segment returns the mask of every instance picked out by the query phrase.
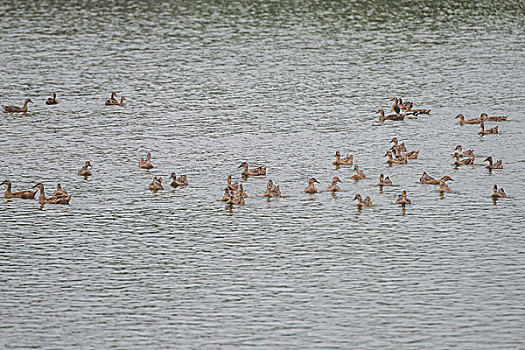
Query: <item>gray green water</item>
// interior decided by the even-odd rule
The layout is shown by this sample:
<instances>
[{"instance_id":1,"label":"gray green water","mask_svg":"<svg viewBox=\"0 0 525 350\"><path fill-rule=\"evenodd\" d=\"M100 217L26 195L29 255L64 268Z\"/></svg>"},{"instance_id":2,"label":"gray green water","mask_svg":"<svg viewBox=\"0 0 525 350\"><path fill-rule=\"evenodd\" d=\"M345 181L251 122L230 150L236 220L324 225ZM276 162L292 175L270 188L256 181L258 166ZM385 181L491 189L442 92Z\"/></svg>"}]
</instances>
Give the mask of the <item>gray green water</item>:
<instances>
[{"instance_id":1,"label":"gray green water","mask_svg":"<svg viewBox=\"0 0 525 350\"><path fill-rule=\"evenodd\" d=\"M0 200L0 347L48 349L67 348L323 349L525 349L524 171L525 41L525 8L521 1L481 1L351 1L201 1L108 3L96 1L0 1L0 103L20 105L27 96L33 100L28 115L0 115L0 180L10 179L16 191L43 181L49 194L58 181L74 196L69 206L39 206L37 201ZM392 96L401 96L432 114L403 122L378 124L376 110L390 108ZM500 135L477 136L478 126L460 126L454 117L460 112L472 118L483 112L509 116L510 121L499 123ZM421 156L407 165L387 167L382 157L395 135ZM244 207L228 209L219 200L228 174L243 183L249 195ZM152 193L146 189L154 174L166 177L172 172L187 174L191 186ZM335 150L352 155L370 179L354 183L350 169L332 167ZM324 190L334 175L343 179L342 193L306 195L302 192L310 176L315 176ZM453 193L440 197L433 187L416 183L424 170L436 177L451 175ZM451 152L458 143L477 152L476 166L453 168ZM241 180L237 167L241 161L269 167L266 178ZM262 195L269 177L280 185L285 198L267 201ZM105 107L103 102L113 90L127 97L126 107ZM503 160L505 169L488 173L481 162L487 155ZM357 192L371 196L375 206L358 211L352 199ZM510 197L494 203L489 197L493 183L503 186ZM380 173L390 176L397 186L379 191L375 184ZM406 189L413 205L403 210L394 204L401 189ZM86 159L92 162L94 175L87 180L75 175ZM156 167L148 173L136 166L148 150ZM61 103L51 107L43 103L55 91Z\"/></svg>"}]
</instances>

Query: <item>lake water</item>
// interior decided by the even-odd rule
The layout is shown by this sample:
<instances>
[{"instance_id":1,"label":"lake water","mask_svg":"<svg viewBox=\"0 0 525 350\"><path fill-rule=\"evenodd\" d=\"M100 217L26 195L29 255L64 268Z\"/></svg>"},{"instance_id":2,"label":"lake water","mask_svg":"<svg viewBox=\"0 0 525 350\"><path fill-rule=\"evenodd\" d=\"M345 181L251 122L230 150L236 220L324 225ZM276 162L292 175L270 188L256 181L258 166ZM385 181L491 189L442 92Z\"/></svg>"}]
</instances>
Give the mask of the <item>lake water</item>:
<instances>
[{"instance_id":1,"label":"lake water","mask_svg":"<svg viewBox=\"0 0 525 350\"><path fill-rule=\"evenodd\" d=\"M0 180L11 179L15 191L43 182L49 196L59 181L73 196L69 206L39 206L37 200L0 200L0 347L18 349L160 349L510 349L525 348L525 191L522 182L525 166L523 109L525 105L525 5L520 1L401 1L394 3L383 1L133 1L121 2L31 1L0 2L0 104L21 106L26 97L33 100L26 115L0 115ZM379 124L377 109L390 110L394 95L415 102L415 107L432 109L430 116ZM419 159L388 168L383 157L394 136L405 142L409 150L420 150ZM479 125L459 125L456 114L475 118L481 113L510 116L507 122L487 123L487 127L499 125L500 135L478 136ZM229 174L243 184L249 196L244 207L229 208L219 201ZM353 182L351 168L332 166L335 150L352 155L369 179ZM435 177L451 175L453 192L440 197L434 186L417 183L423 170ZM334 175L342 178L341 193L306 195L303 190L312 175L324 191ZM457 143L476 152L476 165L454 168L452 153ZM240 179L239 163L268 167L267 177ZM268 201L263 195L268 178L280 185L284 197ZM188 174L189 187L173 189L167 184L170 173ZM504 169L490 172L482 166L485 156L503 159ZM127 99L124 107L103 105L113 90ZM146 190L153 176L163 176L166 189L156 193ZM370 195L375 206L357 210L354 194ZM379 190L375 185L381 172L390 177L396 186ZM494 183L504 188L509 197L493 202L490 197ZM93 166L93 176L85 180L76 173L87 159ZM147 172L136 165L150 151L155 168ZM403 209L394 203L404 188L413 204ZM44 102L55 91L61 103L47 107Z\"/></svg>"}]
</instances>

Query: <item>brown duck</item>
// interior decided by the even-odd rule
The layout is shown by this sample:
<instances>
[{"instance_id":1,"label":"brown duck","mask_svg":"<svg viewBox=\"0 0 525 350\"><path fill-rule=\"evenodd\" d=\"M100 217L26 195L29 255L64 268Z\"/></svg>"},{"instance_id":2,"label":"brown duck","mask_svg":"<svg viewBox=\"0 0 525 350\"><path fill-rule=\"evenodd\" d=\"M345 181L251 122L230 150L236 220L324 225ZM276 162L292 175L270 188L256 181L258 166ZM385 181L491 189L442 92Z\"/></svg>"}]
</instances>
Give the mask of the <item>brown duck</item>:
<instances>
[{"instance_id":1,"label":"brown duck","mask_svg":"<svg viewBox=\"0 0 525 350\"><path fill-rule=\"evenodd\" d=\"M146 154L146 160L142 159L139 161L139 168L147 169L151 169L155 167L153 165L151 162L151 155L148 151Z\"/></svg>"},{"instance_id":2,"label":"brown duck","mask_svg":"<svg viewBox=\"0 0 525 350\"><path fill-rule=\"evenodd\" d=\"M363 200L361 195L360 194L356 194L354 198L354 200L357 200L357 206L360 207L370 207L372 206L372 202L370 197L368 196Z\"/></svg>"},{"instance_id":3,"label":"brown duck","mask_svg":"<svg viewBox=\"0 0 525 350\"><path fill-rule=\"evenodd\" d=\"M465 119L465 118L463 114L459 114L454 118L458 118L460 119L460 123L461 125L468 124L479 124L481 123L481 119L479 118Z\"/></svg>"},{"instance_id":4,"label":"brown duck","mask_svg":"<svg viewBox=\"0 0 525 350\"><path fill-rule=\"evenodd\" d=\"M341 155L339 151L336 151L335 155L336 157L336 159L333 163L333 165L352 165L354 156L352 155L350 155L344 158L341 158Z\"/></svg>"},{"instance_id":5,"label":"brown duck","mask_svg":"<svg viewBox=\"0 0 525 350\"><path fill-rule=\"evenodd\" d=\"M493 192L491 196L493 198L503 198L508 197L503 189L503 188L498 189L497 185L495 184L493 187Z\"/></svg>"},{"instance_id":6,"label":"brown duck","mask_svg":"<svg viewBox=\"0 0 525 350\"><path fill-rule=\"evenodd\" d=\"M482 121L480 124L481 130L477 133L479 134L483 136L483 135L494 134L498 134L498 126L496 125L495 127L485 130L484 126L484 122Z\"/></svg>"},{"instance_id":7,"label":"brown duck","mask_svg":"<svg viewBox=\"0 0 525 350\"><path fill-rule=\"evenodd\" d=\"M242 162L239 166L238 168L243 168L243 170L241 173L242 176L262 176L266 175L266 168L260 167L249 170L248 169L248 163L246 162Z\"/></svg>"},{"instance_id":8,"label":"brown duck","mask_svg":"<svg viewBox=\"0 0 525 350\"><path fill-rule=\"evenodd\" d=\"M155 176L152 181L153 182L149 184L148 189L149 190L155 191L162 190L164 189L162 183L162 178L160 177L158 178Z\"/></svg>"},{"instance_id":9,"label":"brown duck","mask_svg":"<svg viewBox=\"0 0 525 350\"><path fill-rule=\"evenodd\" d=\"M27 190L25 191L11 192L11 187L12 185L10 180L5 180L1 183L6 185L7 187L6 192L5 190L4 198L8 199L11 198L32 199L34 199L37 191L31 191Z\"/></svg>"},{"instance_id":10,"label":"brown duck","mask_svg":"<svg viewBox=\"0 0 525 350\"><path fill-rule=\"evenodd\" d=\"M26 113L28 110L28 106L27 108L28 103L32 102L32 100L28 98L25 101L24 105L23 107L13 106L2 106L4 110L3 112L6 113Z\"/></svg>"},{"instance_id":11,"label":"brown duck","mask_svg":"<svg viewBox=\"0 0 525 350\"><path fill-rule=\"evenodd\" d=\"M78 171L78 175L87 177L92 175L92 173L89 169L88 167L92 166L91 165L89 161L86 161L84 166L79 169Z\"/></svg>"},{"instance_id":12,"label":"brown duck","mask_svg":"<svg viewBox=\"0 0 525 350\"><path fill-rule=\"evenodd\" d=\"M56 93L53 93L53 96L47 99L46 101L46 105L55 105L59 103L59 102L56 98Z\"/></svg>"},{"instance_id":13,"label":"brown duck","mask_svg":"<svg viewBox=\"0 0 525 350\"><path fill-rule=\"evenodd\" d=\"M34 187L34 188L38 188L40 190L39 201L40 204L69 204L69 203L71 199L72 195L55 196L48 198L45 195L44 185L41 183L37 183Z\"/></svg>"},{"instance_id":14,"label":"brown duck","mask_svg":"<svg viewBox=\"0 0 525 350\"><path fill-rule=\"evenodd\" d=\"M401 195L399 195L397 201L396 199L396 204L400 204L404 206L404 205L411 204L411 202L406 196L406 190L403 190Z\"/></svg>"},{"instance_id":15,"label":"brown duck","mask_svg":"<svg viewBox=\"0 0 525 350\"><path fill-rule=\"evenodd\" d=\"M439 188L437 190L438 192L443 193L448 193L452 192L452 191L448 185L444 182L448 180L453 181L451 178L445 179L445 177L441 179L438 184L439 184Z\"/></svg>"},{"instance_id":16,"label":"brown duck","mask_svg":"<svg viewBox=\"0 0 525 350\"><path fill-rule=\"evenodd\" d=\"M459 155L459 157L470 157L475 158L474 151L471 149L464 152L463 153L462 146L458 144L454 150L455 153L457 151Z\"/></svg>"},{"instance_id":17,"label":"brown duck","mask_svg":"<svg viewBox=\"0 0 525 350\"><path fill-rule=\"evenodd\" d=\"M508 117L509 116L489 116L485 113L483 113L480 115L480 119L484 121L507 121Z\"/></svg>"},{"instance_id":18,"label":"brown duck","mask_svg":"<svg viewBox=\"0 0 525 350\"><path fill-rule=\"evenodd\" d=\"M484 160L484 162L488 162L489 164L485 166L485 168L490 169L503 169L502 161L501 159L499 160L495 163L494 164L491 155Z\"/></svg>"},{"instance_id":19,"label":"brown duck","mask_svg":"<svg viewBox=\"0 0 525 350\"><path fill-rule=\"evenodd\" d=\"M105 100L105 105L112 105L117 104L119 103L117 99L117 94L114 92L112 92L110 98Z\"/></svg>"},{"instance_id":20,"label":"brown duck","mask_svg":"<svg viewBox=\"0 0 525 350\"><path fill-rule=\"evenodd\" d=\"M457 166L469 165L473 165L474 163L474 158L467 158L460 160L459 158L459 154L457 153L454 154L455 160L454 165Z\"/></svg>"},{"instance_id":21,"label":"brown duck","mask_svg":"<svg viewBox=\"0 0 525 350\"><path fill-rule=\"evenodd\" d=\"M341 188L336 184L338 183L342 183L342 182L338 177L334 177L330 186L327 187L326 191L333 192L337 192L341 191Z\"/></svg>"},{"instance_id":22,"label":"brown duck","mask_svg":"<svg viewBox=\"0 0 525 350\"><path fill-rule=\"evenodd\" d=\"M378 181L377 186L391 186L393 185L389 177L384 178L384 175L382 174L380 174L379 179L379 183Z\"/></svg>"},{"instance_id":23,"label":"brown duck","mask_svg":"<svg viewBox=\"0 0 525 350\"><path fill-rule=\"evenodd\" d=\"M366 179L366 176L363 171L359 169L358 165L355 165L353 171L354 169L354 174L350 177L355 180Z\"/></svg>"},{"instance_id":24,"label":"brown duck","mask_svg":"<svg viewBox=\"0 0 525 350\"><path fill-rule=\"evenodd\" d=\"M404 120L405 116L405 114L391 114L386 116L384 115L384 111L385 110L381 109L376 112L380 114L379 119L380 122L382 122L386 120L400 121Z\"/></svg>"},{"instance_id":25,"label":"brown duck","mask_svg":"<svg viewBox=\"0 0 525 350\"><path fill-rule=\"evenodd\" d=\"M275 185L271 179L268 180L266 191L265 189L264 196L267 197L281 197L281 192L280 187L279 185Z\"/></svg>"},{"instance_id":26,"label":"brown duck","mask_svg":"<svg viewBox=\"0 0 525 350\"><path fill-rule=\"evenodd\" d=\"M320 183L314 178L310 178L308 182L308 185L304 190L305 193L313 194L318 193L318 190L315 188L314 183Z\"/></svg>"}]
</instances>

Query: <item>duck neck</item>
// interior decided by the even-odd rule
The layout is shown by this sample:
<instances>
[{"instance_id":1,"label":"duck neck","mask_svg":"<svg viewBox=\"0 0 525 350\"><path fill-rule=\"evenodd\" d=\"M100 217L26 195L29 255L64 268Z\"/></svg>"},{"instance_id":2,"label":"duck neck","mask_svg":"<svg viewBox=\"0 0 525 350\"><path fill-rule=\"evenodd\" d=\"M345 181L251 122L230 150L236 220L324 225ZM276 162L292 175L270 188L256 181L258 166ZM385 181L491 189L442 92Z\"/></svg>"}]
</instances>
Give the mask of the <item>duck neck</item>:
<instances>
[{"instance_id":1,"label":"duck neck","mask_svg":"<svg viewBox=\"0 0 525 350\"><path fill-rule=\"evenodd\" d=\"M41 187L39 187L40 192L39 197L39 202L42 203L46 200L45 192L43 184Z\"/></svg>"},{"instance_id":2,"label":"duck neck","mask_svg":"<svg viewBox=\"0 0 525 350\"><path fill-rule=\"evenodd\" d=\"M6 196L7 194L11 194L11 184L9 181L6 185L7 187L5 192Z\"/></svg>"}]
</instances>

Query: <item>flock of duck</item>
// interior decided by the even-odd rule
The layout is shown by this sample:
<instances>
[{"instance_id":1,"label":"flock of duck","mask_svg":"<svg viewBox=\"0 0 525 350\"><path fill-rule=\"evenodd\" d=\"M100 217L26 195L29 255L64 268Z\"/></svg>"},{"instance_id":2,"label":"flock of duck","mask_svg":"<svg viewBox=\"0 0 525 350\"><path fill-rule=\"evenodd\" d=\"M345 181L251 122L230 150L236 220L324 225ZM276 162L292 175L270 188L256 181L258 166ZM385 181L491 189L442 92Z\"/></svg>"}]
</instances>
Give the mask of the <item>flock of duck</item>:
<instances>
[{"instance_id":1,"label":"flock of duck","mask_svg":"<svg viewBox=\"0 0 525 350\"><path fill-rule=\"evenodd\" d=\"M1 183L7 187L3 198L35 199L36 192L40 191L39 204L69 204L72 196L59 184L51 197L46 197L44 186L41 182L32 187L37 189L31 190L12 192L12 184L10 180L6 180ZM401 98L393 97L392 114L386 115L383 109L378 110L380 122L390 121L401 121L407 118L416 118L421 114L430 114L430 109L414 109L413 102L403 102ZM385 163L389 165L400 164L407 164L409 160L418 158L419 151L408 151L404 142L400 143L398 139L394 137L391 141L394 145L386 151L384 157L388 157ZM248 195L241 184L236 181L232 183L232 176L228 175L227 182L221 201L228 205L244 205ZM484 112L477 118L465 119L463 114L457 114L461 125L480 124L481 130L477 133L482 136L494 134L498 134L498 125L489 129L485 129L485 122L507 121L508 116L489 116ZM355 162L353 154L342 158L340 151L336 151L334 165L338 168L342 166L353 166L354 174L350 177L356 181L368 178ZM437 191L441 194L453 192L446 182L454 180L448 176L444 176L439 179L434 178L424 171L419 180L421 184L439 185ZM463 150L460 144L454 150L454 166L474 165L475 156L473 150ZM266 176L266 167L258 167L250 169L247 162L242 162L238 168L242 168L241 174L243 178L251 177ZM281 188L269 179L263 195L268 198L281 197ZM31 99L27 98L24 103L23 107L15 106L2 106L4 113L26 113L28 109L28 103L32 103ZM172 172L170 186L175 187L181 187L188 186L188 179L186 174L178 177ZM369 195L364 198L358 192L354 197L358 207L371 207L373 203ZM109 98L105 100L105 105L112 105L123 106L125 99L124 95L118 100L117 94L113 92ZM148 189L156 192L164 189L161 177L154 176L153 181L149 184ZM139 161L138 168L149 170L154 168L151 159L151 154L147 151L146 158ZM490 156L483 161L489 163L484 167L490 170L495 169L503 169L503 163L501 159L495 162ZM313 194L320 192L315 186L318 181L313 177L308 180L308 186L304 189L304 193ZM338 177L333 177L331 184L326 188L327 192L338 192L342 189L337 185L344 182ZM86 178L92 175L90 162L86 161L78 171L78 175ZM381 189L385 186L394 186L389 177L380 173L377 185ZM407 193L404 189L399 195L395 203L403 206L411 204L411 200L407 198ZM490 197L495 199L507 196L503 188L493 185L493 192ZM52 97L46 99L46 105L55 105L59 103L54 92Z\"/></svg>"}]
</instances>

